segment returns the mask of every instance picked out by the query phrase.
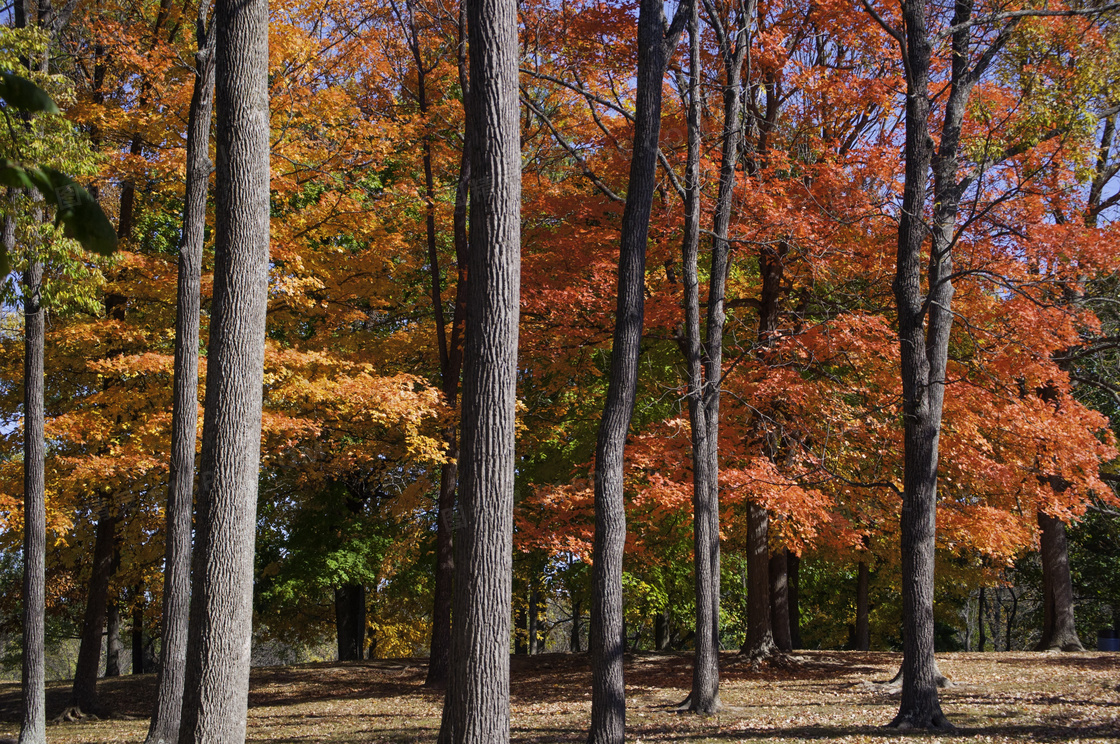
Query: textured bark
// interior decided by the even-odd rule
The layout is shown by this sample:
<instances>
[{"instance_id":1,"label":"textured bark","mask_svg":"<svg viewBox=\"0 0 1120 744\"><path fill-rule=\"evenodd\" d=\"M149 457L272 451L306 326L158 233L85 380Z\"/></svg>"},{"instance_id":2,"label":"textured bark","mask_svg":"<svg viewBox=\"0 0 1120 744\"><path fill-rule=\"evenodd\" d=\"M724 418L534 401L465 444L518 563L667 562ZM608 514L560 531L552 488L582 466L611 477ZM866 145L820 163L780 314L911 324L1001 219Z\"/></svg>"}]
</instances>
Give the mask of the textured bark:
<instances>
[{"instance_id":1,"label":"textured bark","mask_svg":"<svg viewBox=\"0 0 1120 744\"><path fill-rule=\"evenodd\" d=\"M101 659L102 641L107 615L109 583L112 575L117 536L116 531L119 518L109 513L107 506L102 512L97 522L84 617L78 654L73 681L70 704L84 713L99 715L105 712L97 695L97 681Z\"/></svg>"},{"instance_id":2,"label":"textured bark","mask_svg":"<svg viewBox=\"0 0 1120 744\"><path fill-rule=\"evenodd\" d=\"M753 503L747 503L747 633L741 652L755 659L768 657L777 651L771 625L769 586L769 554L767 542L768 526L768 516L765 509Z\"/></svg>"},{"instance_id":3,"label":"textured bark","mask_svg":"<svg viewBox=\"0 0 1120 744\"><path fill-rule=\"evenodd\" d=\"M931 51L924 4L921 0L904 0L903 14L906 27L908 79L907 84L904 194L899 224L896 276L894 282L900 340L904 430L904 482L901 521L901 553L903 624L903 685L899 712L890 725L901 728L929 728L949 726L940 707L935 677L933 597L937 462L946 351L950 318L948 311L952 288L939 269L949 253L933 250L930 261L930 283L944 304L930 303L928 334L924 324L926 309L920 264L927 231L924 215L929 172L934 147L929 130L929 76Z\"/></svg>"},{"instance_id":4,"label":"textured bark","mask_svg":"<svg viewBox=\"0 0 1120 744\"><path fill-rule=\"evenodd\" d=\"M360 584L348 584L335 589L335 611L338 661L354 661L363 659L365 644L366 616L366 600L365 587Z\"/></svg>"},{"instance_id":5,"label":"textured bark","mask_svg":"<svg viewBox=\"0 0 1120 744\"><path fill-rule=\"evenodd\" d=\"M122 674L122 661L124 646L120 636L121 628L121 617L118 603L114 600L109 603L107 608L106 629L106 666L105 677L116 677Z\"/></svg>"},{"instance_id":6,"label":"textured bark","mask_svg":"<svg viewBox=\"0 0 1120 744\"><path fill-rule=\"evenodd\" d=\"M259 463L264 348L269 259L268 7L266 0L217 1L214 12L217 133L215 264L198 499L185 684L179 742L185 744L244 741L245 733L251 637L254 542Z\"/></svg>"},{"instance_id":7,"label":"textured bark","mask_svg":"<svg viewBox=\"0 0 1120 744\"><path fill-rule=\"evenodd\" d=\"M470 0L467 4L471 92L466 128L471 145L470 247L463 369L459 510L460 524L456 537L456 570L450 675L438 740L455 744L509 741L509 683L516 378L520 285L520 231L521 169L518 101L517 7L513 0Z\"/></svg>"},{"instance_id":8,"label":"textured bark","mask_svg":"<svg viewBox=\"0 0 1120 744\"><path fill-rule=\"evenodd\" d=\"M171 451L166 523L161 649L155 704L145 744L169 744L178 740L184 690L189 614L190 610L191 526L198 414L198 396L201 269L206 218L207 192L211 167L209 148L215 67L213 30L200 14L197 24L197 44L195 79L188 121L185 199L178 266Z\"/></svg>"},{"instance_id":9,"label":"textured bark","mask_svg":"<svg viewBox=\"0 0 1120 744\"><path fill-rule=\"evenodd\" d=\"M787 551L783 548L773 553L769 560L769 582L771 627L775 644L778 650L784 652L792 652L792 639L790 631L788 595L787 566Z\"/></svg>"},{"instance_id":10,"label":"textured bark","mask_svg":"<svg viewBox=\"0 0 1120 744\"><path fill-rule=\"evenodd\" d=\"M700 207L700 175L699 171L701 112L700 87L700 40L697 5L691 7L688 26L690 45L688 82L687 157L685 176L685 214L682 264L684 292L685 337L682 344L687 368L687 396L691 427L693 479L694 584L696 609L693 675L688 710L700 713L714 713L719 705L718 615L717 589L713 588L712 541L718 539L718 532L713 536L713 527L718 531L718 514L712 515L712 497L719 494L713 480L711 446L706 416L703 348L701 336L698 266Z\"/></svg>"},{"instance_id":11,"label":"textured bark","mask_svg":"<svg viewBox=\"0 0 1120 744\"><path fill-rule=\"evenodd\" d=\"M640 0L638 27L638 60L634 139L627 194L621 229L616 313L607 396L597 438L595 473L595 524L593 551L590 649L592 657L592 711L588 740L590 744L615 744L624 740L625 720L625 693L623 675L623 602L621 578L626 525L623 491L624 451L635 401L644 310L645 266L649 219L655 187L662 100L662 87L668 56L675 47L690 11L688 0L677 8L672 28L666 30L663 23L663 0Z\"/></svg>"},{"instance_id":12,"label":"textured bark","mask_svg":"<svg viewBox=\"0 0 1120 744\"><path fill-rule=\"evenodd\" d=\"M454 570L453 524L458 476L459 451L456 433L452 427L445 432L447 443L447 461L441 466L440 489L437 508L436 558L433 594L433 617L428 670L425 685L438 688L446 686L449 671L452 624L451 614L453 602ZM470 176L470 152L468 135L465 131L453 217L453 235L458 275L455 305L449 344L440 351L442 388L446 403L452 406L456 404L462 367L462 331L466 313L467 264L468 258L467 210ZM460 2L459 23L458 70L464 105L466 107L469 95L466 55L466 2ZM433 285L439 285L438 255L429 245ZM441 305L437 310L437 335L445 339L443 313Z\"/></svg>"},{"instance_id":13,"label":"textured bark","mask_svg":"<svg viewBox=\"0 0 1120 744\"><path fill-rule=\"evenodd\" d=\"M1085 650L1077 634L1074 613L1072 584L1069 565L1068 546L1064 521L1039 511L1037 517L1041 533L1041 555L1043 571L1044 613L1044 624L1042 637L1036 647L1035 651L1058 650L1069 652Z\"/></svg>"},{"instance_id":14,"label":"textured bark","mask_svg":"<svg viewBox=\"0 0 1120 744\"><path fill-rule=\"evenodd\" d=\"M668 606L654 616L654 639L655 649L659 651L664 651L668 649L670 642L671 633L670 618Z\"/></svg>"},{"instance_id":15,"label":"textured bark","mask_svg":"<svg viewBox=\"0 0 1120 744\"><path fill-rule=\"evenodd\" d=\"M46 551L45 476L44 342L45 336L44 310L41 304L43 266L29 250L28 265L23 282L25 351L24 362L24 480L23 503L24 532L23 541L22 676L21 697L23 712L18 744L45 744L45 555ZM3 236L10 255L14 255L15 235L14 220L5 219Z\"/></svg>"},{"instance_id":16,"label":"textured bark","mask_svg":"<svg viewBox=\"0 0 1120 744\"><path fill-rule=\"evenodd\" d=\"M901 549L903 624L903 685L899 712L891 725L900 728L952 728L939 707L934 647L933 588L939 439L945 390L949 339L952 324L953 268L952 251L956 237L956 220L961 198L977 175L976 171L959 180L959 152L962 128L971 91L1008 39L1018 20L1012 19L977 57L974 53L971 0L957 0L950 26L958 29L950 37L951 57L949 83L936 150L930 131L931 100L929 91L932 41L926 23L927 9L923 0L903 0L902 11L905 33L902 38L907 87L904 191L899 223L896 275L894 281L900 344L904 440L904 469L900 539ZM926 221L927 187L932 165L934 186L932 221ZM925 277L921 268L927 234L931 238Z\"/></svg>"},{"instance_id":17,"label":"textured bark","mask_svg":"<svg viewBox=\"0 0 1120 744\"><path fill-rule=\"evenodd\" d=\"M870 647L869 606L869 581L870 577L868 563L862 559L858 565L856 600L856 622L853 646L855 650L868 651Z\"/></svg>"},{"instance_id":18,"label":"textured bark","mask_svg":"<svg viewBox=\"0 0 1120 744\"><path fill-rule=\"evenodd\" d=\"M800 649L802 645L800 630L799 583L800 556L792 552L788 552L787 561L787 584L791 641L791 645L794 650Z\"/></svg>"}]
</instances>

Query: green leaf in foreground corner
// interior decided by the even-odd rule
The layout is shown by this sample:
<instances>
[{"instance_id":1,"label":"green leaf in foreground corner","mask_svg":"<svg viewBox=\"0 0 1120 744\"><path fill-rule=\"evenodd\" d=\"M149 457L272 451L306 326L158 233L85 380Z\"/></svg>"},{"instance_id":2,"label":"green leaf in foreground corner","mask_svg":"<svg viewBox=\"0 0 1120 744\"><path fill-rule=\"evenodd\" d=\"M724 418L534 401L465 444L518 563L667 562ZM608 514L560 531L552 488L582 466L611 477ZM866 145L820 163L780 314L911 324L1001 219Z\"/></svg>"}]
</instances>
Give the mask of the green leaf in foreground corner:
<instances>
[{"instance_id":1,"label":"green leaf in foreground corner","mask_svg":"<svg viewBox=\"0 0 1120 744\"><path fill-rule=\"evenodd\" d=\"M63 225L66 235L78 241L86 250L103 255L110 255L117 249L118 241L115 229L97 202L87 190L68 176L52 168L44 167L36 170L45 175L51 190L44 193L53 193L56 210L56 223Z\"/></svg>"},{"instance_id":2,"label":"green leaf in foreground corner","mask_svg":"<svg viewBox=\"0 0 1120 744\"><path fill-rule=\"evenodd\" d=\"M0 71L0 97L11 106L16 109L27 113L44 112L54 114L60 113L56 104L46 92L34 83L27 79L7 71Z\"/></svg>"}]
</instances>

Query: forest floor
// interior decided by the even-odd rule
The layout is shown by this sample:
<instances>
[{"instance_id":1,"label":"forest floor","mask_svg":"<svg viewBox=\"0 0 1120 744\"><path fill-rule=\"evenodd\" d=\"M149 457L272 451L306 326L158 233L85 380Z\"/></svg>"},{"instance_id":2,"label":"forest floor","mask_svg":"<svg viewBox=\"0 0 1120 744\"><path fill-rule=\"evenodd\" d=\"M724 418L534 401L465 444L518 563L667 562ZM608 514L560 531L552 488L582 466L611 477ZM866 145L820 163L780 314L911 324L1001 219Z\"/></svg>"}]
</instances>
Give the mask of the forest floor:
<instances>
[{"instance_id":1,"label":"forest floor","mask_svg":"<svg viewBox=\"0 0 1120 744\"><path fill-rule=\"evenodd\" d=\"M626 659L628 738L629 742L810 742L885 743L914 738L931 742L1120 742L1120 654L955 653L939 655L939 667L955 684L941 693L943 709L958 729L954 734L900 733L882 728L896 713L899 698L870 683L892 677L900 662L898 653L799 652L792 662L752 668L734 653L722 656L721 698L724 706L719 715L704 717L672 712L671 706L686 697L691 678L691 657L677 654L638 654ZM247 739L254 742L435 742L443 695L423 687L425 661L406 659L261 668L253 669ZM584 742L590 709L590 670L583 655L550 654L513 657L511 679L513 741L529 743ZM120 717L112 720L53 724L48 727L49 742L142 742L156 682L153 674L108 679L99 685L103 699ZM0 684L0 738L17 735L19 685ZM69 684L55 682L48 687L48 714L55 717L65 706Z\"/></svg>"}]
</instances>

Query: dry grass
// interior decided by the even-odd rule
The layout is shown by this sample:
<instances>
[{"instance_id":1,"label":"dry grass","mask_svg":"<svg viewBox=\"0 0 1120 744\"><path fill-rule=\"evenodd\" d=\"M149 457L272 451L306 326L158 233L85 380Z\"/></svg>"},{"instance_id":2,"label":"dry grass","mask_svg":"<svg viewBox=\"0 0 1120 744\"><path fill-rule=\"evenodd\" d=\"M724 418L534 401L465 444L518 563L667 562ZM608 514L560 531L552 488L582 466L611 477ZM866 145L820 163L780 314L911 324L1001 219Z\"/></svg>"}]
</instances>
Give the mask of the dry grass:
<instances>
[{"instance_id":1,"label":"dry grass","mask_svg":"<svg viewBox=\"0 0 1120 744\"><path fill-rule=\"evenodd\" d=\"M912 737L933 742L1120 742L1120 655L1094 653L1050 655L1021 653L947 654L939 657L941 668L957 685L941 692L944 710L959 729L955 734L902 734L881 728L894 716L898 701L869 682L891 677L900 661L896 653L804 652L797 663L750 669L733 654L724 655L721 694L725 709L717 716L703 717L673 713L668 707L684 698L691 678L689 657L677 655L637 655L627 661L629 741L636 742L890 742ZM442 695L423 688L424 661L398 660L255 669L252 678L248 739L257 742L431 742L436 739ZM583 742L590 709L590 676L586 658L579 656L514 657L511 683L513 740L519 742ZM51 742L142 742L155 677L146 675L104 681L101 688L106 703L119 713L136 719L51 725L47 733ZM17 733L18 686L0 685L0 737ZM68 686L59 683L48 690L48 713L54 715L64 707Z\"/></svg>"}]
</instances>

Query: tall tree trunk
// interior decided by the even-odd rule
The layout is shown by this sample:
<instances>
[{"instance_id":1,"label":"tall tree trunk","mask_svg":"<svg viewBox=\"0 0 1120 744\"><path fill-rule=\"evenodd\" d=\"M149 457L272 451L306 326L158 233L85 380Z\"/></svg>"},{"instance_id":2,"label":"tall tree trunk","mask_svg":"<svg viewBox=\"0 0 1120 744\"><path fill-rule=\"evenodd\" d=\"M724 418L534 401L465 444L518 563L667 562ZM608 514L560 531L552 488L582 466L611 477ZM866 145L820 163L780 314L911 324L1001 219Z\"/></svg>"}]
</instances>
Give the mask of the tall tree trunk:
<instances>
[{"instance_id":1,"label":"tall tree trunk","mask_svg":"<svg viewBox=\"0 0 1120 744\"><path fill-rule=\"evenodd\" d=\"M769 588L769 553L767 544L768 514L764 508L752 502L747 504L747 606L747 634L741 652L755 659L768 657L777 651L771 624Z\"/></svg>"},{"instance_id":2,"label":"tall tree trunk","mask_svg":"<svg viewBox=\"0 0 1120 744\"><path fill-rule=\"evenodd\" d=\"M28 249L28 263L23 282L25 345L24 370L24 481L23 504L24 531L23 542L22 673L21 698L23 708L19 744L45 744L45 556L46 550L45 471L44 345L45 333L44 310L41 304L43 267L33 247ZM11 217L4 222L4 239L9 255L14 255L15 225Z\"/></svg>"},{"instance_id":3,"label":"tall tree trunk","mask_svg":"<svg viewBox=\"0 0 1120 744\"><path fill-rule=\"evenodd\" d=\"M860 560L858 566L856 601L856 622L854 644L855 651L868 651L870 647L869 606L869 582L870 576L869 567L866 560Z\"/></svg>"},{"instance_id":4,"label":"tall tree trunk","mask_svg":"<svg viewBox=\"0 0 1120 744\"><path fill-rule=\"evenodd\" d=\"M439 738L445 744L509 741L509 651L510 641L516 380L520 286L520 236L521 170L518 92L517 6L513 0L468 0L468 17L471 96L467 120L471 157L470 251L463 370L459 509L461 521L456 538L456 572L450 673Z\"/></svg>"},{"instance_id":5,"label":"tall tree trunk","mask_svg":"<svg viewBox=\"0 0 1120 744\"><path fill-rule=\"evenodd\" d=\"M83 713L100 715L104 712L97 694L97 680L101 660L102 642L107 614L109 583L112 575L116 545L116 530L119 518L109 513L109 506L104 506L97 522L86 604L79 648L71 694L71 706L76 707Z\"/></svg>"},{"instance_id":6,"label":"tall tree trunk","mask_svg":"<svg viewBox=\"0 0 1120 744\"><path fill-rule=\"evenodd\" d=\"M540 630L540 620L539 591L536 577L530 584L530 591L528 609L528 654L535 655L541 653L543 644L539 636Z\"/></svg>"},{"instance_id":7,"label":"tall tree trunk","mask_svg":"<svg viewBox=\"0 0 1120 744\"><path fill-rule=\"evenodd\" d=\"M922 286L921 258L928 229L923 218L930 166L935 147L929 133L929 76L931 51L923 1L905 0L903 13L907 31L908 91L906 110L905 182L899 227L897 265L894 288L898 313L903 393L904 447L904 481L901 526L903 633L903 683L900 710L891 725L900 728L940 728L950 726L941 711L936 684L933 603L937 467L946 351L951 317L948 313L952 287L941 268L951 268L947 246L934 246L930 257L931 285L937 296L927 305Z\"/></svg>"},{"instance_id":8,"label":"tall tree trunk","mask_svg":"<svg viewBox=\"0 0 1120 744\"><path fill-rule=\"evenodd\" d=\"M791 645L794 650L800 649L802 645L800 626L799 581L800 556L790 551L787 557L787 579Z\"/></svg>"},{"instance_id":9,"label":"tall tree trunk","mask_svg":"<svg viewBox=\"0 0 1120 744\"><path fill-rule=\"evenodd\" d=\"M365 587L361 584L347 584L335 589L335 611L338 661L355 661L364 659L366 620L366 598Z\"/></svg>"},{"instance_id":10,"label":"tall tree trunk","mask_svg":"<svg viewBox=\"0 0 1120 744\"><path fill-rule=\"evenodd\" d=\"M136 188L134 182L130 178L122 184L119 203L117 236L122 240L130 239L134 230L134 224ZM141 154L143 150L143 139L139 133L134 133L130 145L129 154L135 157ZM142 97L141 103L142 107L144 102Z\"/></svg>"},{"instance_id":11,"label":"tall tree trunk","mask_svg":"<svg viewBox=\"0 0 1120 744\"><path fill-rule=\"evenodd\" d=\"M1010 591L1012 603L1010 609L1006 614L1006 625L1005 646L1004 650L1009 653L1012 649L1012 632L1017 611L1018 597L1015 593L1013 587Z\"/></svg>"},{"instance_id":12,"label":"tall tree trunk","mask_svg":"<svg viewBox=\"0 0 1120 744\"><path fill-rule=\"evenodd\" d=\"M982 653L985 649L986 641L985 619L986 597L985 587L981 586L978 595L977 621L978 629L978 636L977 651Z\"/></svg>"},{"instance_id":13,"label":"tall tree trunk","mask_svg":"<svg viewBox=\"0 0 1120 744\"><path fill-rule=\"evenodd\" d=\"M433 617L428 670L425 685L442 689L447 684L451 641L454 574L453 524L458 476L458 444L454 427L445 431L447 460L441 467L440 488L437 507L436 559L433 595ZM467 208L470 191L470 161L469 132L464 132L453 220L453 232L458 278L450 338L445 348L442 339L440 354L442 388L446 403L452 407L456 404L462 367L462 331L466 315L467 267L468 257ZM458 21L458 72L464 108L469 105L469 77L467 72L466 1L460 0ZM438 254L434 249L434 238L429 238L429 248L434 296L439 295L439 275ZM436 308L437 336L445 340L443 311L441 306ZM434 199L434 187L429 186L430 198Z\"/></svg>"},{"instance_id":14,"label":"tall tree trunk","mask_svg":"<svg viewBox=\"0 0 1120 744\"><path fill-rule=\"evenodd\" d=\"M206 219L207 193L211 167L209 147L215 68L214 52L215 34L205 15L203 3L197 23L197 44L195 81L188 117L185 198L178 266L171 451L166 523L161 649L156 698L145 744L167 744L178 741L184 692L191 589L191 527L198 414L198 396L201 270Z\"/></svg>"},{"instance_id":15,"label":"tall tree trunk","mask_svg":"<svg viewBox=\"0 0 1120 744\"><path fill-rule=\"evenodd\" d=\"M1065 524L1059 519L1039 511L1037 516L1041 537L1041 555L1043 571L1044 611L1044 624L1042 637L1036 647L1035 651L1058 650L1069 652L1085 650L1078 637L1074 613L1072 584L1069 565L1068 548Z\"/></svg>"},{"instance_id":16,"label":"tall tree trunk","mask_svg":"<svg viewBox=\"0 0 1120 744\"><path fill-rule=\"evenodd\" d=\"M132 674L143 674L145 670L144 622L144 610L143 583L138 583L133 590L133 597L134 601L132 613L131 642L131 658Z\"/></svg>"},{"instance_id":17,"label":"tall tree trunk","mask_svg":"<svg viewBox=\"0 0 1120 744\"><path fill-rule=\"evenodd\" d=\"M769 558L769 580L771 627L775 644L778 650L787 653L792 651L792 639L790 631L788 596L787 563L787 550L783 548L774 552Z\"/></svg>"},{"instance_id":18,"label":"tall tree trunk","mask_svg":"<svg viewBox=\"0 0 1120 744\"><path fill-rule=\"evenodd\" d=\"M687 160L685 176L685 215L682 265L684 292L685 337L682 341L688 376L687 392L691 429L693 476L693 506L695 625L694 657L692 687L688 699L688 710L701 713L714 713L719 705L718 621L712 613L718 611L717 588L713 586L712 542L719 539L712 529L718 530L718 514L713 515L712 496L718 497L718 488L713 482L711 447L715 445L710 441L704 401L705 387L703 349L701 335L698 265L700 206L700 188L699 177L701 111L700 88L700 39L697 4L692 4L688 24L690 44L688 83Z\"/></svg>"},{"instance_id":19,"label":"tall tree trunk","mask_svg":"<svg viewBox=\"0 0 1120 744\"><path fill-rule=\"evenodd\" d=\"M570 636L570 651L573 653L581 653L581 647L582 603L577 595L573 595L572 600L572 626Z\"/></svg>"},{"instance_id":20,"label":"tall tree trunk","mask_svg":"<svg viewBox=\"0 0 1120 744\"><path fill-rule=\"evenodd\" d=\"M635 401L644 310L646 242L655 186L660 129L663 80L669 55L675 47L689 15L691 0L678 6L671 29L664 29L663 0L640 0L638 27L638 59L634 138L627 195L621 227L616 314L607 396L597 438L595 470L595 525L593 549L591 619L592 707L588 744L616 744L623 741L625 728L625 693L623 675L623 627L622 562L627 530L623 493L625 441L630 425Z\"/></svg>"},{"instance_id":21,"label":"tall tree trunk","mask_svg":"<svg viewBox=\"0 0 1120 744\"><path fill-rule=\"evenodd\" d=\"M264 349L269 263L269 189L268 0L217 1L214 12L217 133L215 264L202 443L196 540L193 558L189 634L180 744L220 741L243 741L245 734L251 639L254 542L260 452Z\"/></svg>"},{"instance_id":22,"label":"tall tree trunk","mask_svg":"<svg viewBox=\"0 0 1120 744\"><path fill-rule=\"evenodd\" d=\"M114 599L108 603L106 622L106 657L105 677L117 677L121 675L123 666L122 661L124 647L121 637L121 616L118 602Z\"/></svg>"},{"instance_id":23,"label":"tall tree trunk","mask_svg":"<svg viewBox=\"0 0 1120 744\"><path fill-rule=\"evenodd\" d=\"M528 613L526 608L522 607L517 611L514 629L514 653L517 655L528 655Z\"/></svg>"}]
</instances>

